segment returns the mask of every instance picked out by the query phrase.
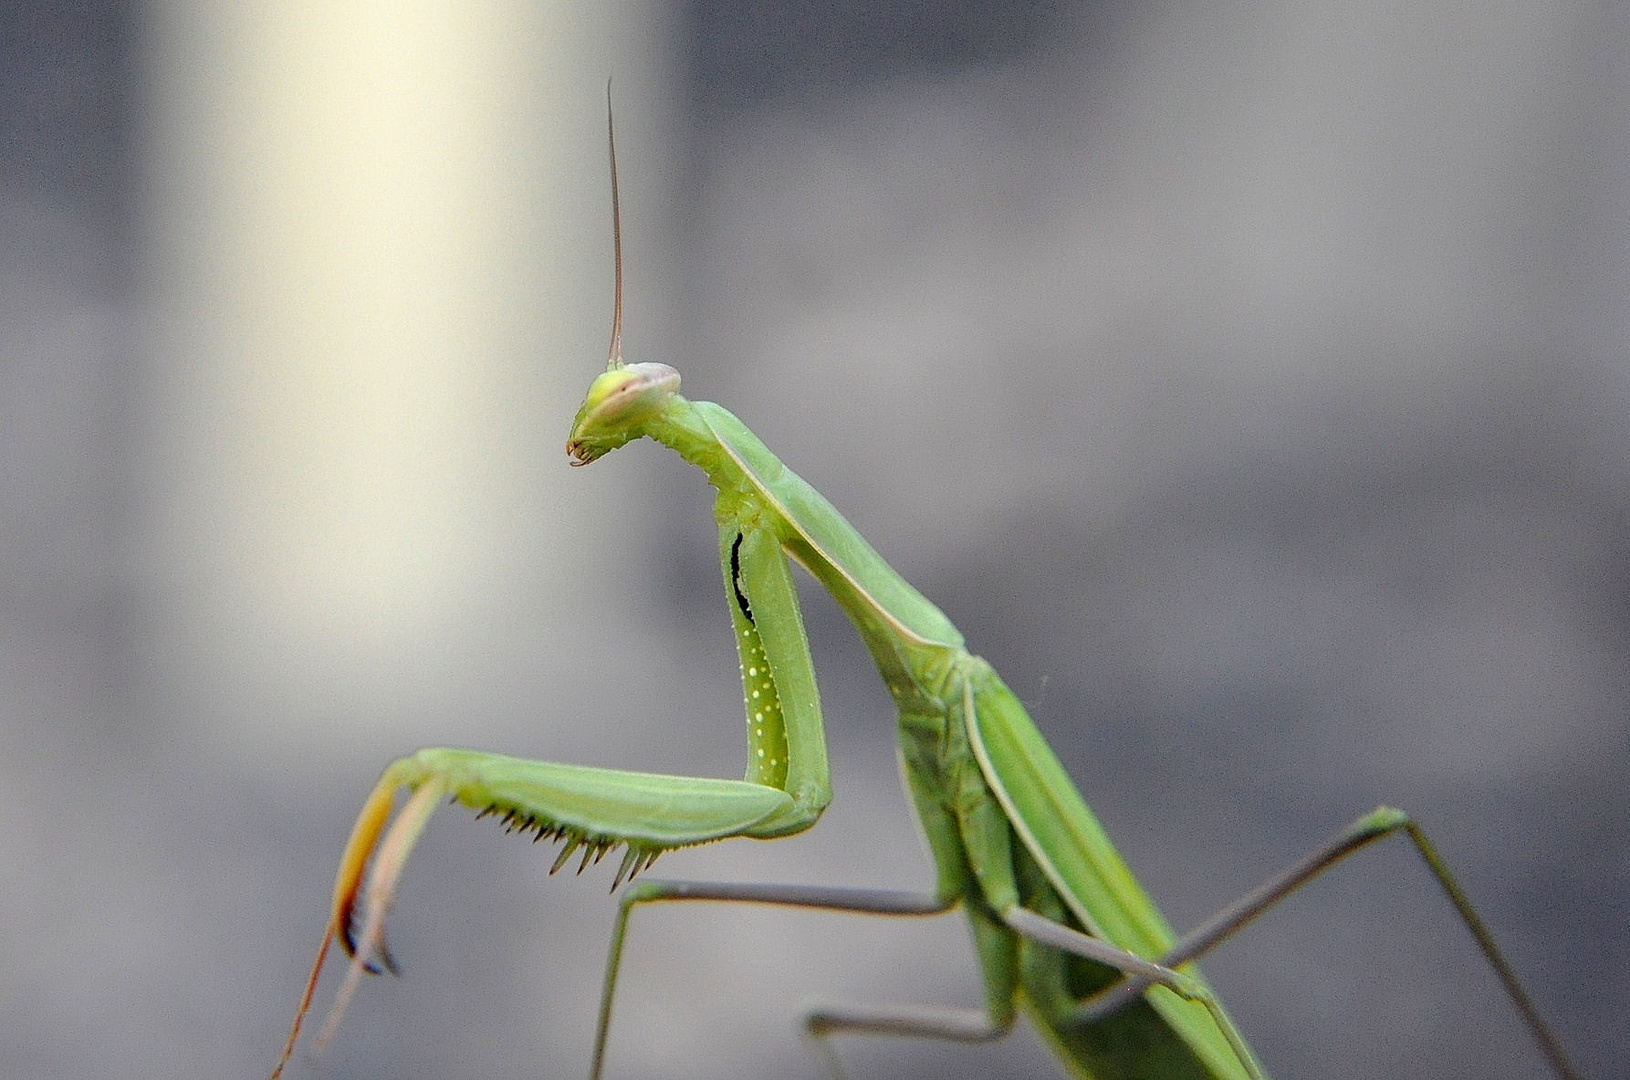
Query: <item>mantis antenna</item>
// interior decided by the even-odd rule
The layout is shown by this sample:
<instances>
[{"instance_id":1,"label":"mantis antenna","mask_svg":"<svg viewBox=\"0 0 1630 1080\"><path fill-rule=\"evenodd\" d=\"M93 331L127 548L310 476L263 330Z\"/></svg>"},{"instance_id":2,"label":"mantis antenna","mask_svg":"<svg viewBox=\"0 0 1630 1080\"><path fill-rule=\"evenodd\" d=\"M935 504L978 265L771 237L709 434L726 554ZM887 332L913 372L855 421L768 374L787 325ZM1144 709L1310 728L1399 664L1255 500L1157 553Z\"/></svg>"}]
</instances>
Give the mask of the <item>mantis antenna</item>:
<instances>
[{"instance_id":1,"label":"mantis antenna","mask_svg":"<svg viewBox=\"0 0 1630 1080\"><path fill-rule=\"evenodd\" d=\"M621 351L623 300L623 270L618 179L611 94L611 80L607 81L608 133L613 221L614 253L614 315L607 370L624 367Z\"/></svg>"}]
</instances>

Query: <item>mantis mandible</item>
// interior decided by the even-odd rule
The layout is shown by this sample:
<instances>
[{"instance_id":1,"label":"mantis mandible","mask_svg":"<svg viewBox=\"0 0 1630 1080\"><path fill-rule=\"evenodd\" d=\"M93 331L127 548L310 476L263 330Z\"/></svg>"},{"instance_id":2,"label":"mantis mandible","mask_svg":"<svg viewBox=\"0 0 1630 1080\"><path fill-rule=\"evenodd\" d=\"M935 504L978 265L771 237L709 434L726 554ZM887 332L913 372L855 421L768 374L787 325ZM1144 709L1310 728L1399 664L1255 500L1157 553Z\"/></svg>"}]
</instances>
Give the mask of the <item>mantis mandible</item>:
<instances>
[{"instance_id":1,"label":"mantis mandible","mask_svg":"<svg viewBox=\"0 0 1630 1080\"><path fill-rule=\"evenodd\" d=\"M1579 1076L1434 847L1408 815L1386 806L1364 815L1299 862L1190 933L1178 938L1135 879L1019 701L938 608L900 577L819 493L785 467L739 420L720 406L679 396L679 372L661 363L625 363L621 355L622 249L614 135L608 115L616 282L609 364L588 389L566 444L573 465L585 465L639 437L665 444L705 473L713 486L725 591L739 651L747 716L747 770L741 781L647 774L525 760L465 749L428 748L390 764L365 803L341 858L329 920L275 1079L293 1051L330 943L336 940L353 957L320 1043L331 1035L363 973L395 969L382 929L408 856L437 802L450 798L516 832L561 842L551 873L576 857L579 871L620 847L612 889L627 883L613 928L590 1075L603 1075L619 968L631 912L641 904L678 900L731 901L922 917L961 907L970 920L987 996L984 1010L901 1007L829 1009L809 1015L805 1024L830 1073L842 1074L829 1036L862 1033L982 1041L1005 1035L1024 1011L1072 1075L1110 1080L1263 1080L1263 1068L1192 962L1311 878L1376 840L1400 833L1412 842L1486 957L1557 1077ZM831 798L817 684L789 566L794 560L824 586L859 631L899 711L898 744L904 780L936 870L936 887L926 894L813 886L632 880L667 850L731 837L776 838L813 826ZM397 789L411 793L392 819Z\"/></svg>"}]
</instances>

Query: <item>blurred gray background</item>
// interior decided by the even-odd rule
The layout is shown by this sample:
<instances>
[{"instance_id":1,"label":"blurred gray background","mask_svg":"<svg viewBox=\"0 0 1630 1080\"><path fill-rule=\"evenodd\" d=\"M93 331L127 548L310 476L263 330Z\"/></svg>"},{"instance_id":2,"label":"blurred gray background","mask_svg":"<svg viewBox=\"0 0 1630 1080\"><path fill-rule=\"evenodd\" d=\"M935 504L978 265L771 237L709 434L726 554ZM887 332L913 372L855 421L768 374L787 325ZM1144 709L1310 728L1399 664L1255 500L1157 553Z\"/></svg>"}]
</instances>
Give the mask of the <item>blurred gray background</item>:
<instances>
[{"instance_id":1,"label":"blurred gray background","mask_svg":"<svg viewBox=\"0 0 1630 1080\"><path fill-rule=\"evenodd\" d=\"M338 6L9 3L0 23L0 1067L4 1077L261 1077L275 1061L321 926L340 844L381 766L417 746L449 743L584 763L728 777L741 771L740 700L703 479L649 443L571 471L561 445L582 391L602 363L611 299L603 82L615 77L629 274L627 355L679 365L689 393L735 410L952 617L1022 697L1173 922L1190 926L1381 800L1412 809L1436 836L1588 1076L1627 1076L1630 705L1629 13L1617 4L1007 3ZM582 1076L610 918L609 871L547 879L548 856L456 811L436 818L414 858L391 931L406 977L369 981L324 1058L297 1057L293 1077ZM1545 1074L1487 971L1406 847L1390 845L1319 881L1205 965L1276 1077L1537 1077ZM612 1040L612 1077L814 1076L794 1019L807 998L976 1003L981 996L963 925L695 906L640 915ZM838 798L817 830L781 844L730 843L664 858L665 875L927 887L931 878L897 785L889 702L848 625L814 589L806 608L825 695ZM987 1048L848 1039L855 1077L1057 1075L1033 1033Z\"/></svg>"}]
</instances>

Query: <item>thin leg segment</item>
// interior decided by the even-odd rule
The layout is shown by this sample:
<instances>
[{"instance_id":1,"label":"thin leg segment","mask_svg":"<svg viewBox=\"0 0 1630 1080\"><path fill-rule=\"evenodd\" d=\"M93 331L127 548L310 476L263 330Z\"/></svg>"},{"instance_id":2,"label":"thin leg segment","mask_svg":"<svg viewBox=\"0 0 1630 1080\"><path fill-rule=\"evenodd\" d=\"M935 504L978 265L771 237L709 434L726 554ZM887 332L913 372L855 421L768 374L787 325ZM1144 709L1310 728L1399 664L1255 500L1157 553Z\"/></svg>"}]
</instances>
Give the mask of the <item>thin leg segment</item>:
<instances>
[{"instance_id":1,"label":"thin leg segment","mask_svg":"<svg viewBox=\"0 0 1630 1080\"><path fill-rule=\"evenodd\" d=\"M592 1080L602 1077L613 1003L630 916L636 905L665 901L710 901L765 904L890 916L933 916L954 908L958 902L919 892L782 884L641 880L628 887L621 899L609 947L590 1076ZM999 1024L977 1010L922 1008L888 1009L824 1009L807 1018L807 1028L831 1074L841 1077L842 1071L824 1037L839 1030L921 1035L973 1042L998 1037L1012 1027L1012 1018Z\"/></svg>"},{"instance_id":2,"label":"thin leg segment","mask_svg":"<svg viewBox=\"0 0 1630 1080\"><path fill-rule=\"evenodd\" d=\"M1401 810L1383 806L1352 823L1299 861L1180 939L1159 963L1172 968L1205 955L1296 890L1357 851L1398 832L1408 837L1480 948L1555 1074L1564 1080L1580 1080L1580 1075L1521 983L1515 971L1440 854L1414 820ZM1088 1023L1114 1012L1143 993L1154 980L1136 975L1085 1003L1073 1019L1078 1023Z\"/></svg>"},{"instance_id":3,"label":"thin leg segment","mask_svg":"<svg viewBox=\"0 0 1630 1080\"><path fill-rule=\"evenodd\" d=\"M973 1044L993 1041L1004 1037L1013 1029L1017 1013L1011 1012L998 1019L982 1009L891 1004L851 1006L824 1005L808 1014L805 1020L809 1040L831 1080L842 1080L847 1074L829 1036L842 1034L865 1034L898 1037L912 1037Z\"/></svg>"}]
</instances>

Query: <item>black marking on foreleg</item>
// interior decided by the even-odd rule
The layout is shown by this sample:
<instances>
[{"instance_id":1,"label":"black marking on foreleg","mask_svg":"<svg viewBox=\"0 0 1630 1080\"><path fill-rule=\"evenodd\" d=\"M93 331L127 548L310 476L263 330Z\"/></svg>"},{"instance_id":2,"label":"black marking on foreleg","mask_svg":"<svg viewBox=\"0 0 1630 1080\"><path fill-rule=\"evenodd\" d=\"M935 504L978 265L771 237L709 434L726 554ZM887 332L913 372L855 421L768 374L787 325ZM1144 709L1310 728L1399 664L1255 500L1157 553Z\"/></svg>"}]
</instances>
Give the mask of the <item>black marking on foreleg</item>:
<instances>
[{"instance_id":1,"label":"black marking on foreleg","mask_svg":"<svg viewBox=\"0 0 1630 1080\"><path fill-rule=\"evenodd\" d=\"M732 591L738 606L749 623L756 625L744 587L739 554L744 537L739 531L731 547L730 558L730 572Z\"/></svg>"}]
</instances>

